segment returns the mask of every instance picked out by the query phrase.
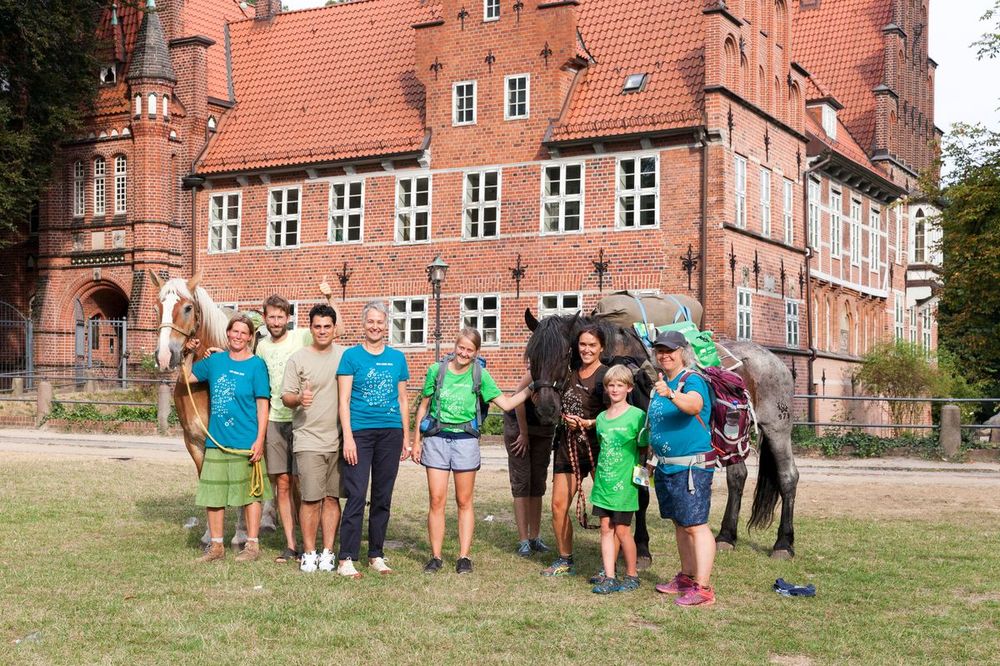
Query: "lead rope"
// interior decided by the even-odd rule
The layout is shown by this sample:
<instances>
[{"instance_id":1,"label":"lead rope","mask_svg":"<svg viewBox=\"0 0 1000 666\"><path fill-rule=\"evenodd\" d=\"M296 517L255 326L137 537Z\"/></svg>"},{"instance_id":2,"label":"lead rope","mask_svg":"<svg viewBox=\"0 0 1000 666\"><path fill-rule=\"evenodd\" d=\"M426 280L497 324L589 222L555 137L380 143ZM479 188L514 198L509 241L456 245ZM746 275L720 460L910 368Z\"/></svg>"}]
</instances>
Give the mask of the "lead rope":
<instances>
[{"instance_id":1,"label":"lead rope","mask_svg":"<svg viewBox=\"0 0 1000 666\"><path fill-rule=\"evenodd\" d=\"M589 525L586 509L586 500L583 493L583 480L580 468L579 453L578 447L582 444L587 450L592 470L594 466L593 453L585 432L579 431L567 431L564 440L574 477L576 498L576 513L578 522L583 529L592 529L596 527Z\"/></svg>"},{"instance_id":2,"label":"lead rope","mask_svg":"<svg viewBox=\"0 0 1000 666\"><path fill-rule=\"evenodd\" d=\"M197 423L204 432L207 438L213 442L224 453L249 457L252 455L252 451L239 449L233 449L226 447L217 441L209 432L205 424L194 400L192 390L189 382L184 381ZM249 479L249 493L250 497L262 497L264 488L263 475L263 468L260 460L248 464L252 467Z\"/></svg>"}]
</instances>

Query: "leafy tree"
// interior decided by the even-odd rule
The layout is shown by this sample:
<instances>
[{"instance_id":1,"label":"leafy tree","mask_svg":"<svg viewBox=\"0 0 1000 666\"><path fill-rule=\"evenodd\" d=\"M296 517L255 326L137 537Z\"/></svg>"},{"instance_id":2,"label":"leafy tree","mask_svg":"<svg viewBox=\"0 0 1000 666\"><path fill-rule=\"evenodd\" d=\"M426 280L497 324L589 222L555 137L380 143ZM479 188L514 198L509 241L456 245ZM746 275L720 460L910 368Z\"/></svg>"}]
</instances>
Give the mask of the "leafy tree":
<instances>
[{"instance_id":1,"label":"leafy tree","mask_svg":"<svg viewBox=\"0 0 1000 666\"><path fill-rule=\"evenodd\" d=\"M990 32L988 32L978 41L972 45L977 48L977 54L980 59L986 57L993 58L1000 54L1000 0L996 0L993 8L987 11L981 18L982 21L990 22L993 26Z\"/></svg>"},{"instance_id":2,"label":"leafy tree","mask_svg":"<svg viewBox=\"0 0 1000 666\"><path fill-rule=\"evenodd\" d=\"M23 0L0 0L0 162L3 166L3 176L0 180L0 246L9 241L11 233L27 219L27 214L50 179L58 146L79 123L89 109L97 89L96 22L106 3L102 0L47 0L43 2L27 2Z\"/></svg>"}]
</instances>

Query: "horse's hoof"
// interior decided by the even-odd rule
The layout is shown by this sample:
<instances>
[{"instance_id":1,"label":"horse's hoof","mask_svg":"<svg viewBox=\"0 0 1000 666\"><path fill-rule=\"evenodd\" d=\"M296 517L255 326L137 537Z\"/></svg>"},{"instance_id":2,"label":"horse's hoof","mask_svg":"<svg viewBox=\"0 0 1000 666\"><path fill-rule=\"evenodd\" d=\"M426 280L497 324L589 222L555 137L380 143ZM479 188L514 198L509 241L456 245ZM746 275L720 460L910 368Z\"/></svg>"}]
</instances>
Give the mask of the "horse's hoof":
<instances>
[{"instance_id":1,"label":"horse's hoof","mask_svg":"<svg viewBox=\"0 0 1000 666\"><path fill-rule=\"evenodd\" d=\"M771 558L781 560L789 560L793 558L793 554L791 551L783 549L777 549L772 551Z\"/></svg>"},{"instance_id":2,"label":"horse's hoof","mask_svg":"<svg viewBox=\"0 0 1000 666\"><path fill-rule=\"evenodd\" d=\"M716 544L717 548L717 552L732 551L735 549L735 545L733 543L726 541L717 541Z\"/></svg>"},{"instance_id":3,"label":"horse's hoof","mask_svg":"<svg viewBox=\"0 0 1000 666\"><path fill-rule=\"evenodd\" d=\"M652 556L647 554L637 556L637 560L636 564L637 570L646 570L650 568L652 564Z\"/></svg>"}]
</instances>

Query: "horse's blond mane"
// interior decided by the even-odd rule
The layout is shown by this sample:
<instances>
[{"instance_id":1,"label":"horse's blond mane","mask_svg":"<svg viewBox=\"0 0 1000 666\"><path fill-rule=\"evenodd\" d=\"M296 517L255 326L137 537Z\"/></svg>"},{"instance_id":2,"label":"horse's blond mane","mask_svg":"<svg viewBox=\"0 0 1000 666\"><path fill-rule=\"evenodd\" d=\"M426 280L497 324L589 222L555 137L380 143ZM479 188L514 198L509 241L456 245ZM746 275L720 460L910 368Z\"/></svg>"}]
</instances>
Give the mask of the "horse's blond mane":
<instances>
[{"instance_id":1,"label":"horse's blond mane","mask_svg":"<svg viewBox=\"0 0 1000 666\"><path fill-rule=\"evenodd\" d=\"M196 335L200 336L203 347L226 347L226 328L230 319L230 315L214 302L212 298L204 288L196 286L194 296L189 289L186 281L182 278L172 278L165 283L161 289L159 294L161 302L168 293L174 293L181 297L197 301L202 313L202 322L200 331Z\"/></svg>"}]
</instances>

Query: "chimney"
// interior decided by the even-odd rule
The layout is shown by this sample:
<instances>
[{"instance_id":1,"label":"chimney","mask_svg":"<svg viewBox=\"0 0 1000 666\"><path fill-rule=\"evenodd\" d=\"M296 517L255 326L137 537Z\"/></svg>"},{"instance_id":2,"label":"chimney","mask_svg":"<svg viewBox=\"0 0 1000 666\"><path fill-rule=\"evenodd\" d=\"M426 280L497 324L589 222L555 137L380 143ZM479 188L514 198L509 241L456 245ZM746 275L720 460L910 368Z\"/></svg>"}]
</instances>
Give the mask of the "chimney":
<instances>
[{"instance_id":1,"label":"chimney","mask_svg":"<svg viewBox=\"0 0 1000 666\"><path fill-rule=\"evenodd\" d=\"M259 20L264 19L270 19L282 11L281 0L257 0L255 7L255 18Z\"/></svg>"}]
</instances>

